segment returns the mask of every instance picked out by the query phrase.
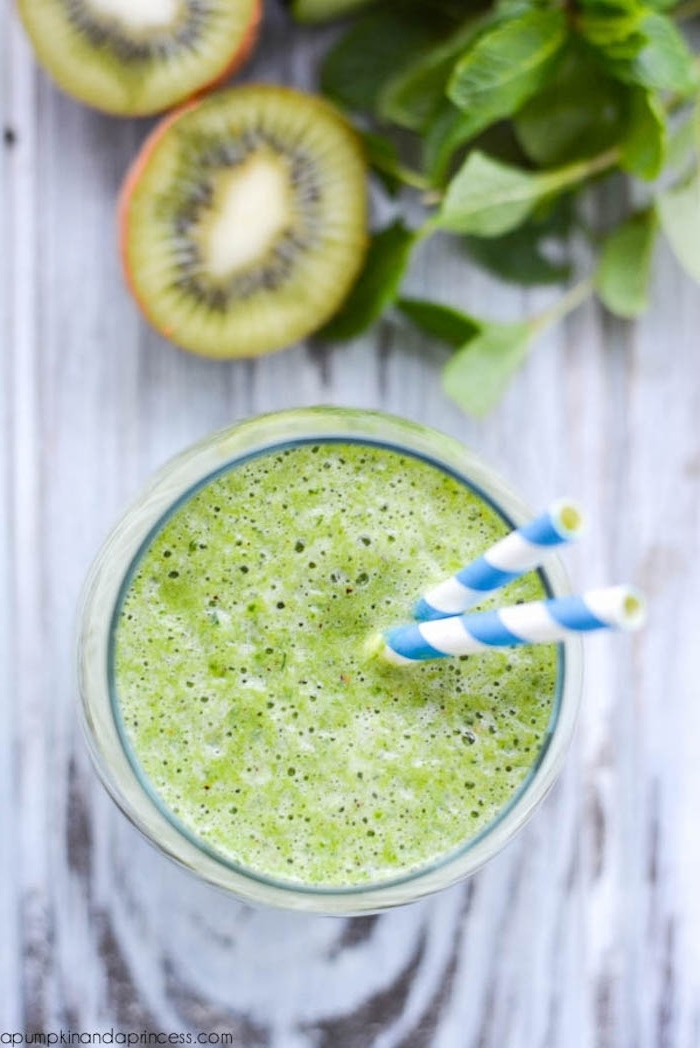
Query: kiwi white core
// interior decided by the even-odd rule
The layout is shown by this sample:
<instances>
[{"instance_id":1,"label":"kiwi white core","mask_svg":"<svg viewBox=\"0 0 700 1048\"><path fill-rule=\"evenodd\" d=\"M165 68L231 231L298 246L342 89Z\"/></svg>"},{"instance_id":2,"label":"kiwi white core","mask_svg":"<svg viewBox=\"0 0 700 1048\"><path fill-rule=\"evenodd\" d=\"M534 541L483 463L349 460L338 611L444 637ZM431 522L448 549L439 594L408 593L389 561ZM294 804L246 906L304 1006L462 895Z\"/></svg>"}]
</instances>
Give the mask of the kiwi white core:
<instances>
[{"instance_id":1,"label":"kiwi white core","mask_svg":"<svg viewBox=\"0 0 700 1048\"><path fill-rule=\"evenodd\" d=\"M255 154L220 183L213 206L202 223L197 237L209 274L215 279L225 278L263 258L292 221L292 198L287 172L277 156L270 154Z\"/></svg>"},{"instance_id":2,"label":"kiwi white core","mask_svg":"<svg viewBox=\"0 0 700 1048\"><path fill-rule=\"evenodd\" d=\"M145 31L168 27L175 23L182 12L182 0L89 0L89 5L96 13L114 18L124 26L136 31Z\"/></svg>"}]
</instances>

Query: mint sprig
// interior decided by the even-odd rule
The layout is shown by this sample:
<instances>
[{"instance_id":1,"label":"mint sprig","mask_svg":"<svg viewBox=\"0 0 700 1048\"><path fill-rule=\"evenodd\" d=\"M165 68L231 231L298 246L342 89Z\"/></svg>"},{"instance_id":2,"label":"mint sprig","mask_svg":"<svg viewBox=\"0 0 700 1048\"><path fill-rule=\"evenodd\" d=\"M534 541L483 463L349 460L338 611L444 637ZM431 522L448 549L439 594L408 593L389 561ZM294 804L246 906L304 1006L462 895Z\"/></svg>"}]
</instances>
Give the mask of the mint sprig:
<instances>
[{"instance_id":1,"label":"mint sprig","mask_svg":"<svg viewBox=\"0 0 700 1048\"><path fill-rule=\"evenodd\" d=\"M621 318L630 319L643 313L647 309L652 257L658 229L657 217L652 208L633 215L620 224L605 240L596 277L596 289L601 300L610 312Z\"/></svg>"},{"instance_id":2,"label":"mint sprig","mask_svg":"<svg viewBox=\"0 0 700 1048\"><path fill-rule=\"evenodd\" d=\"M353 23L326 55L321 74L322 87L359 125L371 166L379 174L385 190L411 206L413 229L401 220L374 235L364 270L340 314L321 332L328 339L357 336L387 310L403 314L430 339L438 339L455 350L444 369L444 388L464 409L481 416L495 405L540 333L593 294L615 316L632 319L646 309L653 251L662 232L687 273L700 283L700 63L683 35L683 22L700 14L700 0L501 0L472 7L445 1L433 7L413 0L386 0ZM472 315L469 301L454 307L400 296L415 244L435 234L459 236L472 260L504 279L524 285L563 282L576 276L570 259L589 255L587 270L547 312L509 324ZM611 229L589 229L580 202L591 185L616 173L639 179L635 210L621 211ZM418 226L413 196L425 212ZM586 242L586 251L571 251L576 240Z\"/></svg>"}]
</instances>

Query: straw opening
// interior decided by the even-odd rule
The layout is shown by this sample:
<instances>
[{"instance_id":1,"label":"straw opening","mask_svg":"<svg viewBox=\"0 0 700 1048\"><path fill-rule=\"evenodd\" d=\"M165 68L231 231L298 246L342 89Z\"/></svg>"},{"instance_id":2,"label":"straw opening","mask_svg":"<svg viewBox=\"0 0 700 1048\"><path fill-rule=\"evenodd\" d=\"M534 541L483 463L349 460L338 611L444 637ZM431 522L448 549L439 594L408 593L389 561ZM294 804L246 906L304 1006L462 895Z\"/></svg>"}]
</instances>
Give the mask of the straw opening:
<instances>
[{"instance_id":1,"label":"straw opening","mask_svg":"<svg viewBox=\"0 0 700 1048\"><path fill-rule=\"evenodd\" d=\"M551 509L552 521L562 536L567 538L580 535L585 528L585 520L583 512L579 505L573 500L566 499L555 502Z\"/></svg>"},{"instance_id":2,"label":"straw opening","mask_svg":"<svg viewBox=\"0 0 700 1048\"><path fill-rule=\"evenodd\" d=\"M644 597L639 591L630 589L624 593L622 601L620 620L622 626L626 629L635 629L642 625L646 617L646 603Z\"/></svg>"}]
</instances>

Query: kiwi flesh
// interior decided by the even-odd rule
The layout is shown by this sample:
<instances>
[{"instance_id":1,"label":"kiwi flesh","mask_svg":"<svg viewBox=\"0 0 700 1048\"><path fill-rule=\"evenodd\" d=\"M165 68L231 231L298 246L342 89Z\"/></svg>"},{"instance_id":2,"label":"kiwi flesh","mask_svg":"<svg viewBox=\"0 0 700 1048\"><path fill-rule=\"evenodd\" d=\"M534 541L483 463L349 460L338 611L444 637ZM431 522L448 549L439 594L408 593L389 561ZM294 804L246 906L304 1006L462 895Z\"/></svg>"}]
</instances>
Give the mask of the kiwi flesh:
<instances>
[{"instance_id":1,"label":"kiwi flesh","mask_svg":"<svg viewBox=\"0 0 700 1048\"><path fill-rule=\"evenodd\" d=\"M254 43L261 12L261 0L18 0L19 12L39 61L63 90L84 103L116 115L143 115L160 112L185 100L226 77L246 59Z\"/></svg>"},{"instance_id":2,"label":"kiwi flesh","mask_svg":"<svg viewBox=\"0 0 700 1048\"><path fill-rule=\"evenodd\" d=\"M189 351L212 357L251 357L285 347L318 329L336 312L358 275L367 248L366 171L361 145L352 129L334 108L321 99L283 86L253 84L217 92L167 117L146 141L126 178L120 201L121 248L127 281L144 314L160 332Z\"/></svg>"}]
</instances>

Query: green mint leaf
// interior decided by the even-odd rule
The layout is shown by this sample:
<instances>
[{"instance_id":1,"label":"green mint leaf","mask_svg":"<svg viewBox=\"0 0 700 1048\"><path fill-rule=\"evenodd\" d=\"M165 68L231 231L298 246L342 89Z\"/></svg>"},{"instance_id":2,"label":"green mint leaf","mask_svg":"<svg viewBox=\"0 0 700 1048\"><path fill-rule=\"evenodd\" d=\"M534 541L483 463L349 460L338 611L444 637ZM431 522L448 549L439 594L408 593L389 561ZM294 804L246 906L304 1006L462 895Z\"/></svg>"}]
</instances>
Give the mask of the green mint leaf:
<instances>
[{"instance_id":1,"label":"green mint leaf","mask_svg":"<svg viewBox=\"0 0 700 1048\"><path fill-rule=\"evenodd\" d=\"M467 237L464 242L469 254L478 264L503 280L525 286L544 285L565 282L571 275L571 265L566 262L553 262L542 252L541 241L543 234L539 227L532 222L528 222L516 229L499 237L493 238Z\"/></svg>"},{"instance_id":2,"label":"green mint leaf","mask_svg":"<svg viewBox=\"0 0 700 1048\"><path fill-rule=\"evenodd\" d=\"M436 228L486 237L497 236L516 228L541 204L551 197L575 186L582 181L609 170L619 159L618 151L614 149L599 154L595 157L544 172L533 173L496 161L482 153L474 150L449 184L440 209L430 223Z\"/></svg>"},{"instance_id":3,"label":"green mint leaf","mask_svg":"<svg viewBox=\"0 0 700 1048\"><path fill-rule=\"evenodd\" d=\"M482 323L475 318L461 311L439 303L416 299L400 298L397 303L399 310L417 327L426 334L456 348L462 347L482 330Z\"/></svg>"},{"instance_id":4,"label":"green mint leaf","mask_svg":"<svg viewBox=\"0 0 700 1048\"><path fill-rule=\"evenodd\" d=\"M401 163L396 146L391 140L382 135L372 132L359 132L365 149L365 153L368 164L381 181L388 193L392 196L396 194L401 184L399 173L401 169Z\"/></svg>"},{"instance_id":5,"label":"green mint leaf","mask_svg":"<svg viewBox=\"0 0 700 1048\"><path fill-rule=\"evenodd\" d=\"M340 310L318 333L318 337L327 340L349 340L363 333L395 300L410 257L411 250L418 235L398 221L372 236L364 267Z\"/></svg>"},{"instance_id":6,"label":"green mint leaf","mask_svg":"<svg viewBox=\"0 0 700 1048\"><path fill-rule=\"evenodd\" d=\"M497 236L519 226L546 192L542 186L542 176L500 163L475 150L449 184L441 207L435 220L437 226L450 231L485 236Z\"/></svg>"},{"instance_id":7,"label":"green mint leaf","mask_svg":"<svg viewBox=\"0 0 700 1048\"><path fill-rule=\"evenodd\" d=\"M434 220L436 226L450 231L484 237L495 237L513 230L524 221L540 201L557 189L562 172L531 173L520 168L501 163L478 151L473 151L448 185L441 207Z\"/></svg>"},{"instance_id":8,"label":"green mint leaf","mask_svg":"<svg viewBox=\"0 0 700 1048\"><path fill-rule=\"evenodd\" d=\"M341 106L352 111L374 111L382 89L397 68L409 61L425 47L425 31L423 25L404 19L388 10L381 10L364 17L350 28L327 54L321 68L320 82L323 92Z\"/></svg>"},{"instance_id":9,"label":"green mint leaf","mask_svg":"<svg viewBox=\"0 0 700 1048\"><path fill-rule=\"evenodd\" d=\"M443 186L451 164L461 146L472 139L471 117L457 108L445 98L441 108L432 121L423 139L423 167L432 186ZM499 121L481 132L473 144L474 148L494 158L516 166L528 161L513 132L513 124L509 121Z\"/></svg>"},{"instance_id":10,"label":"green mint leaf","mask_svg":"<svg viewBox=\"0 0 700 1048\"><path fill-rule=\"evenodd\" d=\"M525 153L538 164L544 166L558 165L594 155L614 145L624 133L627 119L627 89L602 69L594 54L573 40L569 45L560 63L540 89L521 109L514 120L516 136Z\"/></svg>"},{"instance_id":11,"label":"green mint leaf","mask_svg":"<svg viewBox=\"0 0 700 1048\"><path fill-rule=\"evenodd\" d=\"M656 209L664 232L670 243L673 250L681 265L694 280L700 283L700 170L696 168L690 177L682 184L661 194L656 200Z\"/></svg>"},{"instance_id":12,"label":"green mint leaf","mask_svg":"<svg viewBox=\"0 0 700 1048\"><path fill-rule=\"evenodd\" d=\"M651 89L672 91L685 95L697 89L699 82L698 72L693 54L683 37L669 17L661 13L647 15L642 27L645 37L645 44L633 63L633 71L637 82L643 86Z\"/></svg>"},{"instance_id":13,"label":"green mint leaf","mask_svg":"<svg viewBox=\"0 0 700 1048\"><path fill-rule=\"evenodd\" d=\"M350 14L363 7L368 6L370 0L335 0L331 3L327 0L292 0L291 9L293 17L299 22L305 24L313 24L333 20Z\"/></svg>"},{"instance_id":14,"label":"green mint leaf","mask_svg":"<svg viewBox=\"0 0 700 1048\"><path fill-rule=\"evenodd\" d=\"M496 18L504 21L511 20L536 9L548 6L549 0L496 0L495 5L495 14Z\"/></svg>"},{"instance_id":15,"label":"green mint leaf","mask_svg":"<svg viewBox=\"0 0 700 1048\"><path fill-rule=\"evenodd\" d=\"M642 29L642 24L647 12L639 3L627 5L589 5L577 20L577 28L582 38L591 46L612 59L629 61L637 55L644 45L645 39Z\"/></svg>"},{"instance_id":16,"label":"green mint leaf","mask_svg":"<svg viewBox=\"0 0 700 1048\"><path fill-rule=\"evenodd\" d=\"M652 256L658 229L656 214L651 209L633 216L617 228L605 241L596 277L596 289L600 298L609 311L621 318L633 318L647 309Z\"/></svg>"},{"instance_id":17,"label":"green mint leaf","mask_svg":"<svg viewBox=\"0 0 700 1048\"><path fill-rule=\"evenodd\" d=\"M690 170L700 159L700 106L696 108L669 136L666 160L667 167L682 176L688 175Z\"/></svg>"},{"instance_id":18,"label":"green mint leaf","mask_svg":"<svg viewBox=\"0 0 700 1048\"><path fill-rule=\"evenodd\" d=\"M516 19L497 25L480 35L455 66L448 87L448 96L453 103L469 115L472 136L498 119L510 116L538 89L551 68L565 42L567 34L566 17L562 9L537 8L526 12Z\"/></svg>"},{"instance_id":19,"label":"green mint leaf","mask_svg":"<svg viewBox=\"0 0 700 1048\"><path fill-rule=\"evenodd\" d=\"M402 183L424 191L430 189L431 185L425 176L403 164L394 141L383 135L374 132L360 131L359 133L364 145L366 158L370 166L383 182L390 194L394 195Z\"/></svg>"},{"instance_id":20,"label":"green mint leaf","mask_svg":"<svg viewBox=\"0 0 700 1048\"><path fill-rule=\"evenodd\" d=\"M653 93L642 88L632 88L629 95L629 107L627 131L620 144L621 155L620 166L629 173L645 180L653 180L658 176L664 164L666 148L666 123L664 110L661 104Z\"/></svg>"},{"instance_id":21,"label":"green mint leaf","mask_svg":"<svg viewBox=\"0 0 700 1048\"><path fill-rule=\"evenodd\" d=\"M451 358L443 370L442 380L445 392L464 410L478 417L486 415L498 402L514 374L526 357L534 332L532 325L526 322L508 324L490 323Z\"/></svg>"},{"instance_id":22,"label":"green mint leaf","mask_svg":"<svg viewBox=\"0 0 700 1048\"><path fill-rule=\"evenodd\" d=\"M615 76L625 82L638 85L651 90L670 91L684 96L692 94L698 87L700 80L693 55L680 32L676 28L670 17L660 13L647 13L640 23L637 36L641 37L641 46L632 48L633 53L623 53L619 47L607 46L602 49L606 59L606 66Z\"/></svg>"},{"instance_id":23,"label":"green mint leaf","mask_svg":"<svg viewBox=\"0 0 700 1048\"><path fill-rule=\"evenodd\" d=\"M541 238L556 238L565 239L574 229L577 225L576 197L574 192L567 192L554 197L547 197L535 207L531 220L533 231Z\"/></svg>"},{"instance_id":24,"label":"green mint leaf","mask_svg":"<svg viewBox=\"0 0 700 1048\"><path fill-rule=\"evenodd\" d=\"M453 105L449 100L445 99L440 108L434 115L425 133L423 144L423 165L432 184L437 186L443 184L455 153L463 145L470 140L472 134L471 117Z\"/></svg>"},{"instance_id":25,"label":"green mint leaf","mask_svg":"<svg viewBox=\"0 0 700 1048\"><path fill-rule=\"evenodd\" d=\"M426 49L387 81L379 101L379 113L382 119L396 124L401 127L423 133L444 100L447 82L457 59L468 43L478 32L482 24L482 20L472 16L454 33L446 40Z\"/></svg>"}]
</instances>

